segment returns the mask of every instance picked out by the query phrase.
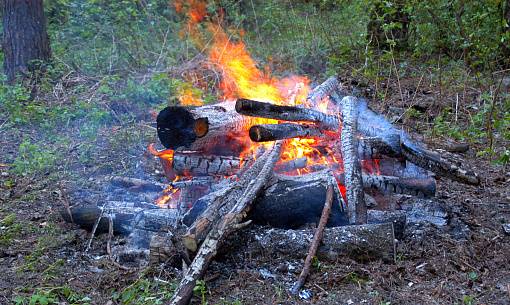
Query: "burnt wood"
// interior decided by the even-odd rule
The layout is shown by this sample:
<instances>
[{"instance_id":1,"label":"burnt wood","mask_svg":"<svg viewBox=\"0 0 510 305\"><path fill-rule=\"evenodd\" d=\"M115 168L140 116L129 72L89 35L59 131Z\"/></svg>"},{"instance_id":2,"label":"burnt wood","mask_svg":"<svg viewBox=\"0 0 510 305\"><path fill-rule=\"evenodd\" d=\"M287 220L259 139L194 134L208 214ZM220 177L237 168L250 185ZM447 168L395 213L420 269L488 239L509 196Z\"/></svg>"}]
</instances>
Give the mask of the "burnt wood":
<instances>
[{"instance_id":1,"label":"burnt wood","mask_svg":"<svg viewBox=\"0 0 510 305\"><path fill-rule=\"evenodd\" d=\"M178 151L174 151L172 163L173 170L176 175L182 176L186 175L191 176L202 176L206 175L229 176L234 174L248 161L250 156L247 156L243 159L236 156L221 155L206 153L199 151L176 150Z\"/></svg>"},{"instance_id":2,"label":"burnt wood","mask_svg":"<svg viewBox=\"0 0 510 305\"><path fill-rule=\"evenodd\" d=\"M169 304L180 305L188 304L193 294L193 290L196 285L196 281L202 279L210 263L227 236L233 232L246 226L251 222L241 223L246 215L246 211L259 194L268 176L274 174L274 167L280 156L282 143L277 141L268 152L262 169L255 179L250 182L244 193L234 205L229 208L229 212L220 218L219 222L213 226L211 228L200 248L192 264L182 279Z\"/></svg>"},{"instance_id":3,"label":"burnt wood","mask_svg":"<svg viewBox=\"0 0 510 305\"><path fill-rule=\"evenodd\" d=\"M343 110L343 125L341 136L341 142L345 175L346 199L347 199L349 220L351 224L363 224L367 222L367 210L364 198L363 183L361 172L361 165L358 153L358 139L357 135L358 117L357 98L348 96L342 100Z\"/></svg>"},{"instance_id":4,"label":"burnt wood","mask_svg":"<svg viewBox=\"0 0 510 305\"><path fill-rule=\"evenodd\" d=\"M160 230L168 229L174 227L178 220L179 216L176 209L164 209L154 206L144 205L146 206L137 206L133 203L113 202L109 202L98 224L97 232L109 232L108 215L113 215L113 228L114 232L128 235L136 229L156 232ZM91 230L95 222L101 215L101 208L93 205L86 205L88 206L74 207L70 208L72 217L75 223L88 230ZM72 222L67 210L62 210L60 213L63 219L67 222Z\"/></svg>"},{"instance_id":5,"label":"burnt wood","mask_svg":"<svg viewBox=\"0 0 510 305\"><path fill-rule=\"evenodd\" d=\"M276 173L284 173L291 172L297 169L301 169L306 167L308 164L308 158L306 156L298 158L279 163L276 165L275 170Z\"/></svg>"},{"instance_id":6,"label":"burnt wood","mask_svg":"<svg viewBox=\"0 0 510 305\"><path fill-rule=\"evenodd\" d=\"M295 176L277 175L267 182L260 197L256 199L251 209L248 213L248 218L257 224L269 225L274 227L290 229L296 229L307 223L318 223L321 215L326 197L328 185L334 182L334 195L332 205L332 213L327 223L328 227L343 225L347 225L348 223L346 207L332 171L329 169L318 172Z\"/></svg>"},{"instance_id":7,"label":"burnt wood","mask_svg":"<svg viewBox=\"0 0 510 305\"><path fill-rule=\"evenodd\" d=\"M249 130L249 135L251 140L255 142L262 142L280 140L294 138L298 137L301 138L311 138L315 139L320 138L325 138L326 135L322 129L314 125L308 124L302 124L282 123L280 124L275 124L253 125Z\"/></svg>"},{"instance_id":8,"label":"burnt wood","mask_svg":"<svg viewBox=\"0 0 510 305\"><path fill-rule=\"evenodd\" d=\"M259 158L255 162L239 179L233 182L229 187L220 189L220 190L207 195L199 199L196 204L205 208L204 212L195 210L189 213L183 220L185 222L190 219L196 218L188 231L183 237L183 244L191 251L195 251L200 243L215 225L242 196L246 196L247 192L255 189L257 197L260 191L273 174L275 165L280 156L282 142L278 141L273 149L267 151ZM271 171L264 170L267 166L271 167ZM278 151L278 159L274 156ZM261 177L262 173L266 176ZM201 200L206 203L200 203Z\"/></svg>"},{"instance_id":9,"label":"burnt wood","mask_svg":"<svg viewBox=\"0 0 510 305\"><path fill-rule=\"evenodd\" d=\"M310 269L317 250L319 244L322 240L323 233L326 226L326 223L331 213L332 203L334 192L334 186L336 184L333 180L333 184L329 184L327 190L326 199L320 220L316 230L307 256L301 273L296 283L292 289L290 294L297 294L299 290L303 285L306 279L310 273Z\"/></svg>"},{"instance_id":10,"label":"burnt wood","mask_svg":"<svg viewBox=\"0 0 510 305\"><path fill-rule=\"evenodd\" d=\"M364 261L380 259L380 260L391 263L395 262L396 255L395 238L393 227L393 223L354 225L326 228L324 231L322 239L322 245L317 248L316 257L322 261L329 262L335 262L340 258L345 256L354 259ZM288 230L274 228L266 229L260 229L255 230L248 230L248 232L256 241L260 246L265 255L286 255L290 257L301 259L308 253L310 242L315 231L309 229L303 230L294 230L290 235Z\"/></svg>"},{"instance_id":11,"label":"burnt wood","mask_svg":"<svg viewBox=\"0 0 510 305\"><path fill-rule=\"evenodd\" d=\"M182 146L191 150L197 150L213 148L221 145L221 144L233 146L232 150L244 148L248 139L246 133L250 126L260 122L259 119L245 116L238 114L235 110L235 101L225 101L214 105L192 106L176 106L164 108L157 116L157 128L158 136L163 146L169 149L176 149Z\"/></svg>"},{"instance_id":12,"label":"burnt wood","mask_svg":"<svg viewBox=\"0 0 510 305\"><path fill-rule=\"evenodd\" d=\"M440 156L426 150L417 147L410 143L402 143L402 155L409 161L440 176L469 185L478 185L482 182L480 176L475 172L462 169L457 166L450 163L440 157Z\"/></svg>"},{"instance_id":13,"label":"burnt wood","mask_svg":"<svg viewBox=\"0 0 510 305\"><path fill-rule=\"evenodd\" d=\"M337 88L340 84L340 82L335 78L337 77L330 77L323 83L316 87L307 95L306 99L307 103L310 108L317 108L317 107L324 98L331 94L331 92Z\"/></svg>"},{"instance_id":14,"label":"burnt wood","mask_svg":"<svg viewBox=\"0 0 510 305\"><path fill-rule=\"evenodd\" d=\"M284 106L254 101L248 99L238 98L236 102L236 110L237 112L246 116L259 117L270 119L299 122L301 121L317 123L317 125L324 129L332 131L338 131L341 125L341 124L337 116L324 113L320 111L312 109L296 106Z\"/></svg>"}]
</instances>

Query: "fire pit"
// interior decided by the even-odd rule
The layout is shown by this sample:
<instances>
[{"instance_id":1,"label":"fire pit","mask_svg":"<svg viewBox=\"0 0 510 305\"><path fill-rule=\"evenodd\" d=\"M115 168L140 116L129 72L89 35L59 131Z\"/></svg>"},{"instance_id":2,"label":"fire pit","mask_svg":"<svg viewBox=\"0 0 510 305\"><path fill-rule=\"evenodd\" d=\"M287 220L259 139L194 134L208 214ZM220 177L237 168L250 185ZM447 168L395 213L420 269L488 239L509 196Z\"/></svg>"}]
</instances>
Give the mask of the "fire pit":
<instances>
[{"instance_id":1,"label":"fire pit","mask_svg":"<svg viewBox=\"0 0 510 305\"><path fill-rule=\"evenodd\" d=\"M212 105L166 107L157 116L158 136L166 150L156 151L151 144L150 150L161 160L169 185L155 205L107 202L104 206L73 208L71 213L62 213L69 220L106 231L141 236L146 248L151 239L151 261L162 261L177 253L191 266L174 296L173 304L185 304L189 299L196 281L202 277L208 265L228 235L251 224L271 225L258 240L263 245L282 244L300 254L312 237L309 232L289 231L313 223L318 226L302 273L292 293L297 292L305 280L312 257L349 255L357 258L395 261L395 238L403 238L406 222L406 213L380 203L382 196L397 194L426 198L435 197L436 184L432 174L475 186L481 181L476 173L463 170L410 140L402 131L396 129L382 117L369 109L363 99L347 95L345 89L336 78L331 78L300 99L303 84L297 83L284 101L278 103L239 98ZM150 187L134 179L122 180L117 182L140 190ZM325 245L318 247L321 238Z\"/></svg>"}]
</instances>

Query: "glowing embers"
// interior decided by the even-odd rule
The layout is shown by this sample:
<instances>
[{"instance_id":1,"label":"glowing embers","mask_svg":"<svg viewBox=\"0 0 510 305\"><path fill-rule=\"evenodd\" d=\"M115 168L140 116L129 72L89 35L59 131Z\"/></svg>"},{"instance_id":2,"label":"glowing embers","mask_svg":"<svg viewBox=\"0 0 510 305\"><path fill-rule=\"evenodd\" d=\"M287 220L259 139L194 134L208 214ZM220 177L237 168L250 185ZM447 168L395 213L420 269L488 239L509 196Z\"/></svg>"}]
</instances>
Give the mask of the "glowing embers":
<instances>
[{"instance_id":1,"label":"glowing embers","mask_svg":"<svg viewBox=\"0 0 510 305\"><path fill-rule=\"evenodd\" d=\"M156 199L156 203L159 207L164 208L177 208L180 193L180 189L174 188L171 185L169 188L165 190L165 191L161 193L164 194L162 198ZM178 179L177 177L176 180Z\"/></svg>"}]
</instances>

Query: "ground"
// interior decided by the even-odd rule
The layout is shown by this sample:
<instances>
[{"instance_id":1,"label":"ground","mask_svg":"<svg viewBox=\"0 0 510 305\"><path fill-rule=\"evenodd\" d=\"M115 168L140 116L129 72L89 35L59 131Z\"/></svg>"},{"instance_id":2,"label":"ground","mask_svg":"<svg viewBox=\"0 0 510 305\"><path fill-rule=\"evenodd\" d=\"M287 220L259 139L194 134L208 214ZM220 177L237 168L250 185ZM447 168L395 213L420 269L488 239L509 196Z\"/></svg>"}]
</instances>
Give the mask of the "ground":
<instances>
[{"instance_id":1,"label":"ground","mask_svg":"<svg viewBox=\"0 0 510 305\"><path fill-rule=\"evenodd\" d=\"M73 119L65 125L65 130L56 125L44 129L39 121L12 125L8 113L0 116L1 185L0 196L0 304L124 304L156 304L170 298L182 274L180 269L167 265L139 265L125 261L111 261L107 251L108 234L95 234L90 249L86 251L92 233L75 225L63 222L60 211L66 211L66 206L97 204L111 198L126 200L154 200L157 194L134 193L111 186L110 179L115 176L136 177L162 186L166 183L159 160L148 152L149 143L158 141L150 107L127 100L112 100L97 96L98 116L107 115L108 121L97 119L95 124L90 123L94 118ZM417 80L410 81L407 86L389 82L389 96L383 104L369 99L371 107L394 121L430 147L456 160L464 168L476 171L482 178L481 186L469 186L438 177L436 201L449 213L447 225L422 224L409 227L404 238L398 242L398 257L396 263L384 263L380 261L363 262L344 257L332 262L316 261L304 288L312 293L308 299L291 296L288 291L299 273L304 260L291 259L276 253L264 254L237 232L210 267L203 282L198 285L191 304L491 304L510 304L510 274L509 270L510 236L503 228L510 220L510 167L494 166L487 155L477 156L488 140L472 144L465 153L446 152L454 141L447 135L430 132L433 126L419 118L411 116L398 121L399 109L410 107L401 100L402 93L413 95L414 109L427 106L431 98L445 93L417 89ZM74 103L71 97L48 94L44 99L55 105L65 106ZM127 242L125 237L117 235L111 241L113 251ZM472 98L468 93L461 96L461 105L467 105ZM359 84L363 95L376 86ZM466 128L465 122L458 122L459 129ZM426 114L437 117L439 111Z\"/></svg>"}]
</instances>

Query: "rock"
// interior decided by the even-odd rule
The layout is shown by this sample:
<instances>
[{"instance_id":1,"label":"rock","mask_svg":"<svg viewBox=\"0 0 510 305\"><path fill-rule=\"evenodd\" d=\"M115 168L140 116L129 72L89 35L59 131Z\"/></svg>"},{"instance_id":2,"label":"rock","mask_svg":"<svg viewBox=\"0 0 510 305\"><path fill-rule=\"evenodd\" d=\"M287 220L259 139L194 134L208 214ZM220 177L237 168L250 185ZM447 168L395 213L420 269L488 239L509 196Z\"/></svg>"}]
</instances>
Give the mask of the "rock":
<instances>
[{"instance_id":1,"label":"rock","mask_svg":"<svg viewBox=\"0 0 510 305\"><path fill-rule=\"evenodd\" d=\"M463 153L469 150L470 144L468 143L454 143L449 145L448 144L447 150L448 152Z\"/></svg>"},{"instance_id":2,"label":"rock","mask_svg":"<svg viewBox=\"0 0 510 305\"><path fill-rule=\"evenodd\" d=\"M506 224L502 224L502 226L506 234L510 235L510 224L508 223L504 223Z\"/></svg>"}]
</instances>

